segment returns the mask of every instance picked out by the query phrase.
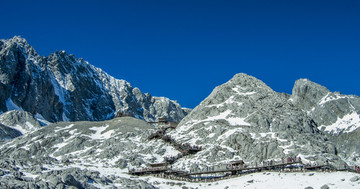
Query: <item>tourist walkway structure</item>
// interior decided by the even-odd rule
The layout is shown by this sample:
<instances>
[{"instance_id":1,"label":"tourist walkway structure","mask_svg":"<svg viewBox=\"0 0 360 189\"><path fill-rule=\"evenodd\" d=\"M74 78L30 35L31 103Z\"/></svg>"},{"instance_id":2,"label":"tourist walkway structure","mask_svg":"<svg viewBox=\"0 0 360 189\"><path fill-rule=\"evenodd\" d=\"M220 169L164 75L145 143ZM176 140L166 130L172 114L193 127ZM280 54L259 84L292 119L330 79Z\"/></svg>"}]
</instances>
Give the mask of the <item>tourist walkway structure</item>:
<instances>
[{"instance_id":1,"label":"tourist walkway structure","mask_svg":"<svg viewBox=\"0 0 360 189\"><path fill-rule=\"evenodd\" d=\"M236 161L232 161L225 165L223 165L224 169L216 169L213 167L208 167L202 170L190 171L177 170L173 169L171 165L179 159L191 154L195 154L203 149L199 146L193 146L189 144L181 144L177 142L165 133L169 129L175 129L177 125L165 125L157 131L149 136L147 140L160 139L171 145L181 153L179 155L172 157L165 157L165 162L150 164L148 167L139 169L130 169L129 174L138 176L149 175L170 179L193 182L197 182L201 181L210 182L251 173L266 171L293 172L316 171L346 171L358 173L360 172L360 168L356 169L351 169L347 167L343 169L337 169L332 167L327 163L323 165L316 165L312 166L303 164L300 159L293 159L289 157L286 162L283 158L281 162L277 163L273 161L265 162L262 165L248 166L241 160ZM167 123L166 120L161 119L159 122Z\"/></svg>"},{"instance_id":2,"label":"tourist walkway structure","mask_svg":"<svg viewBox=\"0 0 360 189\"><path fill-rule=\"evenodd\" d=\"M192 182L211 182L215 181L243 175L258 172L268 172L272 171L283 172L294 172L317 171L325 172L342 171L347 171L349 172L360 173L350 168L340 169L335 169L328 165L323 165L309 166L305 165L301 162L291 162L289 163L282 163L265 166L251 167L234 168L230 168L214 170L208 170L192 172L181 171L168 168L169 163L150 164L150 168L136 169L129 170L129 174L139 176L150 175L169 179L185 181Z\"/></svg>"}]
</instances>

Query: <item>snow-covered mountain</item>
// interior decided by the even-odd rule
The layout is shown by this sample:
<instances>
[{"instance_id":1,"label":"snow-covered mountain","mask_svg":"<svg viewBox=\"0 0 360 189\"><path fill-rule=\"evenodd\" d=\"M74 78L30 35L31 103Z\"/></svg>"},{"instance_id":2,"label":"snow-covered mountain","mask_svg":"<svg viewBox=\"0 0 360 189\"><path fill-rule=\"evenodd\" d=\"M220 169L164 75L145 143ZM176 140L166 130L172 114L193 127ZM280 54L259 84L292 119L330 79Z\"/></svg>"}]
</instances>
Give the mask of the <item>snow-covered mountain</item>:
<instances>
[{"instance_id":1,"label":"snow-covered mountain","mask_svg":"<svg viewBox=\"0 0 360 189\"><path fill-rule=\"evenodd\" d=\"M147 93L143 93L137 88L132 87L127 81L115 79L100 69L93 66L86 61L68 54L64 51L58 51L46 57L38 55L34 49L27 43L25 39L15 36L14 38L6 40L0 40L0 87L2 92L0 94L0 112L4 112L15 109L22 110L29 112L36 116L51 122L64 121L99 120L106 120L112 118L117 114L130 115L148 121L155 121L157 118L164 117L171 121L179 121L187 114L187 110L183 110L180 105L176 102L163 97L153 97Z\"/></svg>"},{"instance_id":2,"label":"snow-covered mountain","mask_svg":"<svg viewBox=\"0 0 360 189\"><path fill-rule=\"evenodd\" d=\"M343 161L351 157L352 163L359 162L360 144L356 138L350 138L340 143L338 136L334 136L327 132L329 127L342 129L339 133L355 133L359 131L359 105L360 101L359 97L342 95L338 93L332 93L324 87L309 81L301 79L296 82L292 95L276 92L260 80L245 74L237 74L228 82L215 88L209 96L187 116L182 120L176 130L168 134L179 142L202 146L203 150L190 159L180 159L174 166L184 169L194 169L240 159L251 164L265 160L274 160L279 161L283 158L301 156L304 161L315 162L322 165L327 159L333 165L338 167L343 166ZM346 121L339 122L339 119L346 119L349 115L353 116L352 121ZM324 132L319 129L327 125ZM339 147L346 142L347 144Z\"/></svg>"},{"instance_id":3,"label":"snow-covered mountain","mask_svg":"<svg viewBox=\"0 0 360 189\"><path fill-rule=\"evenodd\" d=\"M177 128L166 133L181 144L187 143L203 147L201 151L192 155L183 156L176 160L171 168L186 171L205 169L205 167L224 168L230 161L242 159L248 164L253 165L265 160L281 161L281 158L300 156L303 162L322 164L327 161L335 167L342 167L344 162L350 165L360 165L359 154L358 129L351 131L347 129L335 135L319 129L323 123L316 123L317 118L310 111L315 105L326 109L326 105L321 107L324 97L330 93L325 91L323 96L313 90L314 86L326 89L305 79L297 81L292 95L276 92L260 80L245 74L237 74L228 82L214 89L212 93L182 120ZM157 129L142 120L129 117L122 117L99 122L84 121L55 123L25 134L5 143L0 146L0 170L3 174L0 178L0 184L13 187L26 187L31 185L42 188L48 187L52 188L70 186L92 188L104 188L108 187L131 188L135 186L146 188L151 188L162 183L169 183L168 179L160 181L154 178L134 178L126 174L129 168L145 167L150 163L164 162L167 157L175 157L181 153L174 146L159 139L149 140L149 136ZM304 96L312 96L321 99L316 101L308 97L308 109L304 108L306 103L300 103ZM349 109L358 109L356 103L347 104ZM254 179L260 180L265 179L258 174ZM357 100L358 96L343 96ZM232 184L227 181L223 181L224 185ZM188 185L199 187L197 183ZM16 121L24 124L29 121ZM7 113L1 116L11 115ZM280 178L286 178L286 174ZM169 186L164 184L164 188Z\"/></svg>"},{"instance_id":4,"label":"snow-covered mountain","mask_svg":"<svg viewBox=\"0 0 360 189\"><path fill-rule=\"evenodd\" d=\"M159 163L170 157L177 157L171 168L183 171L205 170L204 168L225 168L232 160L243 160L248 165L254 165L263 161L279 161L283 158L300 156L303 162L322 164L327 162L336 167L342 167L345 162L351 165L360 165L360 100L358 96L335 93L320 85L305 79L301 79L295 82L292 94L277 93L259 79L242 73L235 75L231 80L215 88L212 93L193 110L183 109L175 102L163 97L153 97L140 91L124 80L118 80L86 62L62 51L54 53L47 57L39 56L26 40L18 37L7 40L0 40L0 112L0 188L111 188L138 188L175 187L172 181L150 177L134 177L127 175L127 169L145 167L150 163ZM201 146L201 150L194 154L178 155L185 152L164 138L149 140L157 128L145 121L154 121L159 117L164 117L171 121L181 121L175 130L162 131L179 145L190 146ZM282 182L286 175L258 173L245 187L260 187L268 180L267 175ZM213 188L232 186L232 182L237 183L254 176L250 176L220 182ZM208 187L211 185L179 182L179 187ZM335 181L338 186L355 186L360 177L349 182ZM119 117L112 119L117 113L134 117ZM290 175L292 181L294 176L299 180L309 179ZM354 173L344 174L340 176L353 177ZM330 178L337 178L336 173ZM317 184L326 185L329 182Z\"/></svg>"}]
</instances>

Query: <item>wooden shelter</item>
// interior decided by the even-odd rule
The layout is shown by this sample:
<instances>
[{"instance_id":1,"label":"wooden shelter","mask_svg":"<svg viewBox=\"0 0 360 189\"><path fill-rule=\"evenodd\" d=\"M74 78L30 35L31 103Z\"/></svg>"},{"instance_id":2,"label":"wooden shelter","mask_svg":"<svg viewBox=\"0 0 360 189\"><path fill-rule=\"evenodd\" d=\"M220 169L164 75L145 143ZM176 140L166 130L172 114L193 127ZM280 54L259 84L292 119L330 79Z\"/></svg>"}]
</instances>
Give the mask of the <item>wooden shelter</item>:
<instances>
[{"instance_id":1,"label":"wooden shelter","mask_svg":"<svg viewBox=\"0 0 360 189\"><path fill-rule=\"evenodd\" d=\"M149 167L152 168L165 168L170 164L167 162L164 162L160 163L153 163L149 164Z\"/></svg>"},{"instance_id":2,"label":"wooden shelter","mask_svg":"<svg viewBox=\"0 0 360 189\"><path fill-rule=\"evenodd\" d=\"M162 117L163 118L158 118L158 123L165 123L166 124L168 122L166 118Z\"/></svg>"},{"instance_id":3,"label":"wooden shelter","mask_svg":"<svg viewBox=\"0 0 360 189\"><path fill-rule=\"evenodd\" d=\"M244 168L245 163L244 162L243 160L237 160L236 161L232 161L230 162L231 168L234 168L232 169L237 168Z\"/></svg>"}]
</instances>

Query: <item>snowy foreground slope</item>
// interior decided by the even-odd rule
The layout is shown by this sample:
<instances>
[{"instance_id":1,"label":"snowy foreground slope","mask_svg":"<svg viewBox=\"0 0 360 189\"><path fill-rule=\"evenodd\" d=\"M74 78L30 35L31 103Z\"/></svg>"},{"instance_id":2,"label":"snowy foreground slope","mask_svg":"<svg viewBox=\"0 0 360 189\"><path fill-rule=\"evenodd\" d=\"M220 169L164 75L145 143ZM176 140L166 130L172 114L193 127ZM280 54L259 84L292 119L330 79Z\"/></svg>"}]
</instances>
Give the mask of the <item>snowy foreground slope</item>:
<instances>
[{"instance_id":1,"label":"snowy foreground slope","mask_svg":"<svg viewBox=\"0 0 360 189\"><path fill-rule=\"evenodd\" d=\"M192 183L177 181L166 180L153 177L148 177L142 178L157 187L165 189L171 188L176 189L190 188L207 189L238 189L242 188L251 189L265 189L269 188L284 189L304 189L310 187L307 189L320 189L321 187L325 188L334 189L356 189L360 188L360 180L358 177L359 175L354 173L340 172L326 173L316 172L294 173L263 172L265 173L260 173L252 174L220 181L207 183Z\"/></svg>"}]
</instances>

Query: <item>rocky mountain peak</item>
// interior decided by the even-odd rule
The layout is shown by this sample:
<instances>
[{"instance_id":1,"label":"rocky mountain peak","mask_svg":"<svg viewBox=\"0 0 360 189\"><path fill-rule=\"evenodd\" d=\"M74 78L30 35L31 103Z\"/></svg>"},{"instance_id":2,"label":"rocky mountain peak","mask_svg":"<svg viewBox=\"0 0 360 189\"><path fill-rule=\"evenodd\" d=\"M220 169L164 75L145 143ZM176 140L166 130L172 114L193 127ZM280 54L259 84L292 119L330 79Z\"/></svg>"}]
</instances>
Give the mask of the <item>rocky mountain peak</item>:
<instances>
[{"instance_id":1,"label":"rocky mountain peak","mask_svg":"<svg viewBox=\"0 0 360 189\"><path fill-rule=\"evenodd\" d=\"M289 95L285 95L281 93L277 93L260 80L248 75L242 73L236 75L226 83L215 88L213 92L198 106L187 116L183 119L176 130L169 134L180 142L203 146L203 150L194 156L197 162L216 162L222 159L228 161L234 160L238 158L248 161L260 161L270 159L278 159L282 157L300 155L304 158L310 158L319 162L324 161L327 157L333 159L336 154L336 150L333 144L327 141L326 137L317 127L316 122L303 109L289 101ZM319 85L315 84L307 80L298 80L298 86L306 86L310 89L318 87L324 89ZM314 149L322 149L322 154L314 155ZM177 166L181 167L183 162L179 161ZM338 165L341 164L339 160L333 162Z\"/></svg>"},{"instance_id":2,"label":"rocky mountain peak","mask_svg":"<svg viewBox=\"0 0 360 189\"><path fill-rule=\"evenodd\" d=\"M246 99L251 99L255 100L260 99L265 97L264 94L267 96L276 94L270 87L260 80L252 76L248 75L244 73L237 74L227 82L215 88L213 92L200 104L205 106L210 105L218 105L222 103L227 103L235 101L243 101Z\"/></svg>"},{"instance_id":3,"label":"rocky mountain peak","mask_svg":"<svg viewBox=\"0 0 360 189\"><path fill-rule=\"evenodd\" d=\"M26 39L25 39L20 36L14 36L14 37L7 40L1 39L0 42L0 46L1 50L0 53L6 53L4 52L10 53L15 51L19 51L25 54L27 57L38 56L38 55L34 48L29 45Z\"/></svg>"},{"instance_id":4,"label":"rocky mountain peak","mask_svg":"<svg viewBox=\"0 0 360 189\"><path fill-rule=\"evenodd\" d=\"M268 90L273 90L262 81L252 76L248 75L244 73L239 73L235 75L234 75L232 79L229 80L226 84L228 85L241 87L247 90L251 90L253 91L259 89L264 88Z\"/></svg>"},{"instance_id":5,"label":"rocky mountain peak","mask_svg":"<svg viewBox=\"0 0 360 189\"><path fill-rule=\"evenodd\" d=\"M187 114L178 103L166 99L167 103L160 103L164 99L159 100L158 98L143 94L139 89L132 87L127 81L115 79L99 68L95 67L84 60L64 51L57 51L51 54L47 57L43 57L36 54L35 50L22 37L16 36L14 38L6 40L1 40L0 47L0 79L2 92L0 95L0 112L5 112L13 108L9 107L10 104L19 109L30 112L34 115L38 114L50 122L65 121L96 120L96 121L110 119L120 112L126 115L132 115L138 118L149 121L153 121L160 117L164 117L171 121L179 121Z\"/></svg>"},{"instance_id":6,"label":"rocky mountain peak","mask_svg":"<svg viewBox=\"0 0 360 189\"><path fill-rule=\"evenodd\" d=\"M303 107L304 109L308 110L312 108L318 101L330 92L327 88L311 81L307 79L300 79L296 81L292 91L292 97L293 101Z\"/></svg>"}]
</instances>

